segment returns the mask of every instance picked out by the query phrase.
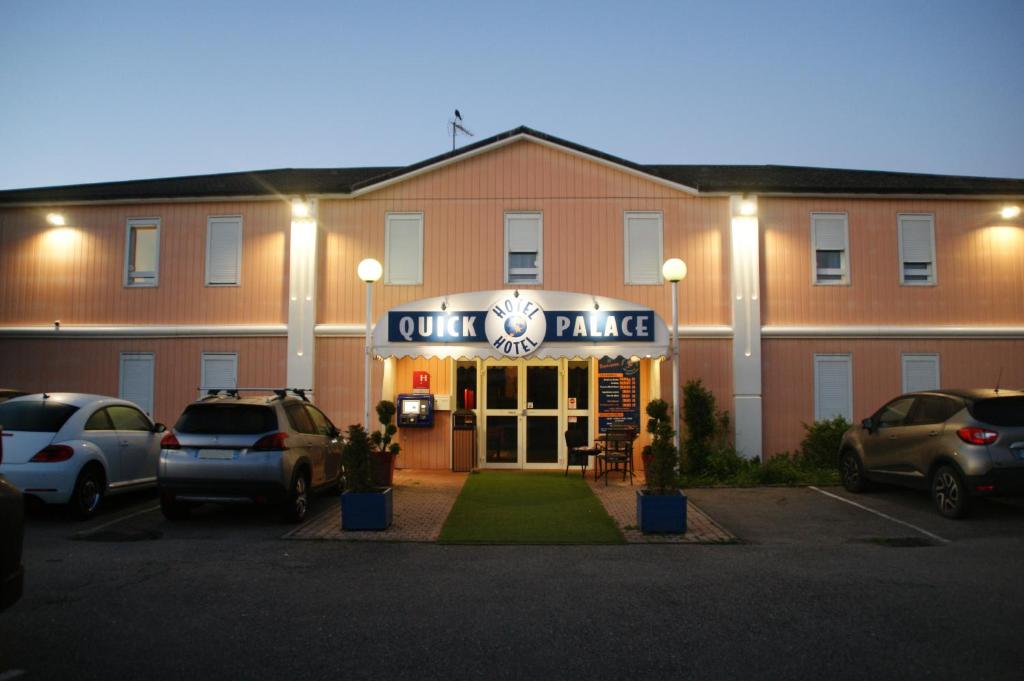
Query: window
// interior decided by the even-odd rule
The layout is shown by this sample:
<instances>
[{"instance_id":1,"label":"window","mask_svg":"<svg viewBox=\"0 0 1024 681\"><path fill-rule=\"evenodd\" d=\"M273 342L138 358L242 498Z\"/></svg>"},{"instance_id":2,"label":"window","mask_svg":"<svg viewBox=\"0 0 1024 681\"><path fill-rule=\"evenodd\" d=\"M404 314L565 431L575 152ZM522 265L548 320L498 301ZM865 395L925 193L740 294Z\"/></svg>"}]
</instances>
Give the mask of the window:
<instances>
[{"instance_id":1,"label":"window","mask_svg":"<svg viewBox=\"0 0 1024 681\"><path fill-rule=\"evenodd\" d=\"M538 284L542 283L543 256L542 251L542 213L505 213L505 283L515 283Z\"/></svg>"},{"instance_id":2,"label":"window","mask_svg":"<svg viewBox=\"0 0 1024 681\"><path fill-rule=\"evenodd\" d=\"M852 385L851 356L847 354L815 354L814 359L815 401L815 420L824 420L840 416L852 421Z\"/></svg>"},{"instance_id":3,"label":"window","mask_svg":"<svg viewBox=\"0 0 1024 681\"><path fill-rule=\"evenodd\" d=\"M387 284L410 285L418 285L423 283L423 213L390 213L386 214L384 280Z\"/></svg>"},{"instance_id":4,"label":"window","mask_svg":"<svg viewBox=\"0 0 1024 681\"><path fill-rule=\"evenodd\" d=\"M132 407L120 405L117 405L108 407L108 412L115 429L121 431L152 431L152 425L144 415L138 410Z\"/></svg>"},{"instance_id":5,"label":"window","mask_svg":"<svg viewBox=\"0 0 1024 681\"><path fill-rule=\"evenodd\" d=\"M206 285L215 286L240 286L242 256L242 220L240 216L213 216L208 218L206 249Z\"/></svg>"},{"instance_id":6,"label":"window","mask_svg":"<svg viewBox=\"0 0 1024 681\"><path fill-rule=\"evenodd\" d=\"M901 267L901 285L934 285L936 281L935 264L934 219L932 215L914 214L898 215L899 244Z\"/></svg>"},{"instance_id":7,"label":"window","mask_svg":"<svg viewBox=\"0 0 1024 681\"><path fill-rule=\"evenodd\" d=\"M879 427L896 427L904 425L914 405L915 398L909 397L905 398L898 398L885 406L878 412L874 419Z\"/></svg>"},{"instance_id":8,"label":"window","mask_svg":"<svg viewBox=\"0 0 1024 681\"><path fill-rule=\"evenodd\" d=\"M279 430L275 410L265 406L231 403L213 403L195 403L187 406L174 427L176 431L183 433L214 433L224 435L256 434Z\"/></svg>"},{"instance_id":9,"label":"window","mask_svg":"<svg viewBox=\"0 0 1024 681\"><path fill-rule=\"evenodd\" d=\"M902 354L902 380L903 392L912 392L938 390L940 386L939 371L939 354Z\"/></svg>"},{"instance_id":10,"label":"window","mask_svg":"<svg viewBox=\"0 0 1024 681\"><path fill-rule=\"evenodd\" d=\"M231 389L237 387L237 353L201 353L201 383L202 391L213 389Z\"/></svg>"},{"instance_id":11,"label":"window","mask_svg":"<svg viewBox=\"0 0 1024 681\"><path fill-rule=\"evenodd\" d=\"M119 398L138 404L147 414L153 414L154 358L154 353L121 353L120 358L120 375Z\"/></svg>"},{"instance_id":12,"label":"window","mask_svg":"<svg viewBox=\"0 0 1024 681\"><path fill-rule=\"evenodd\" d=\"M305 408L314 426L316 433L329 437L333 435L336 429L326 416L318 409L306 403Z\"/></svg>"},{"instance_id":13,"label":"window","mask_svg":"<svg viewBox=\"0 0 1024 681\"><path fill-rule=\"evenodd\" d=\"M849 283L848 244L848 222L846 213L813 213L812 218L812 239L814 283L818 285L843 285Z\"/></svg>"},{"instance_id":14,"label":"window","mask_svg":"<svg viewBox=\"0 0 1024 681\"><path fill-rule=\"evenodd\" d=\"M476 405L477 381L477 367L475 361L458 361L456 365L456 403L458 409L475 409Z\"/></svg>"},{"instance_id":15,"label":"window","mask_svg":"<svg viewBox=\"0 0 1024 681\"><path fill-rule=\"evenodd\" d=\"M916 406L908 422L909 425L922 425L943 423L963 408L963 403L956 399L951 397L925 395L917 398Z\"/></svg>"},{"instance_id":16,"label":"window","mask_svg":"<svg viewBox=\"0 0 1024 681\"><path fill-rule=\"evenodd\" d=\"M296 403L292 403L285 406L285 411L292 428L299 433L308 434L316 434L317 432L312 420L302 404Z\"/></svg>"},{"instance_id":17,"label":"window","mask_svg":"<svg viewBox=\"0 0 1024 681\"><path fill-rule=\"evenodd\" d=\"M160 219L129 219L127 225L127 236L125 286L154 287L158 285Z\"/></svg>"},{"instance_id":18,"label":"window","mask_svg":"<svg viewBox=\"0 0 1024 681\"><path fill-rule=\"evenodd\" d=\"M100 409L91 415L84 426L84 430L89 431L101 431L114 430L113 426L108 413L106 409Z\"/></svg>"},{"instance_id":19,"label":"window","mask_svg":"<svg viewBox=\"0 0 1024 681\"><path fill-rule=\"evenodd\" d=\"M661 273L663 246L663 217L661 213L651 212L626 212L624 226L625 284L656 285L663 283Z\"/></svg>"}]
</instances>

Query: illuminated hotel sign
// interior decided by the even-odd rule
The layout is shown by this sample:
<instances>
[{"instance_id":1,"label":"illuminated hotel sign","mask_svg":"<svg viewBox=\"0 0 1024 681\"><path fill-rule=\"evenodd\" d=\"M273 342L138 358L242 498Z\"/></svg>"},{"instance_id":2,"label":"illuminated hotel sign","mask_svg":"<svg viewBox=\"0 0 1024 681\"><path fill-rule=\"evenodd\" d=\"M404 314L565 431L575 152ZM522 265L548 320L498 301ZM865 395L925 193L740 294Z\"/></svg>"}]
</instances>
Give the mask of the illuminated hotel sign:
<instances>
[{"instance_id":1,"label":"illuminated hotel sign","mask_svg":"<svg viewBox=\"0 0 1024 681\"><path fill-rule=\"evenodd\" d=\"M654 312L649 310L544 310L536 300L522 295L504 297L496 301L486 311L392 311L387 314L388 331L387 340L391 343L487 343L503 354L512 357L526 357L543 342L596 342L600 343L651 342L655 340Z\"/></svg>"}]
</instances>

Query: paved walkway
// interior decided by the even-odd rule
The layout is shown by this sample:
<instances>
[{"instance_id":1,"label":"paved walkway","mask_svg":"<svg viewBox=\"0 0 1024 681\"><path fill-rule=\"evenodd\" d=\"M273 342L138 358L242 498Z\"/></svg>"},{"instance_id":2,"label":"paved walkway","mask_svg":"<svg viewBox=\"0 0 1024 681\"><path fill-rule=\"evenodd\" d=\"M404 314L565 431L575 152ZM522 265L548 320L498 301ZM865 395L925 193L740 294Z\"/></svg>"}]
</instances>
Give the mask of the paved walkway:
<instances>
[{"instance_id":1,"label":"paved walkway","mask_svg":"<svg viewBox=\"0 0 1024 681\"><path fill-rule=\"evenodd\" d=\"M386 531L343 531L341 527L340 502L331 510L309 520L283 537L292 539L313 539L355 541L432 542L437 540L441 529L467 477L467 473L453 473L448 471L396 470L395 475L393 519L392 527Z\"/></svg>"},{"instance_id":2,"label":"paved walkway","mask_svg":"<svg viewBox=\"0 0 1024 681\"><path fill-rule=\"evenodd\" d=\"M592 479L592 471L588 471L587 480L595 494L621 529L627 542L632 543L732 543L737 541L736 537L715 522L706 514L689 500L687 504L687 532L683 535L644 535L637 526L635 491L643 486L643 472L635 476L633 485L614 475L609 479L607 487L603 478L596 482Z\"/></svg>"}]
</instances>

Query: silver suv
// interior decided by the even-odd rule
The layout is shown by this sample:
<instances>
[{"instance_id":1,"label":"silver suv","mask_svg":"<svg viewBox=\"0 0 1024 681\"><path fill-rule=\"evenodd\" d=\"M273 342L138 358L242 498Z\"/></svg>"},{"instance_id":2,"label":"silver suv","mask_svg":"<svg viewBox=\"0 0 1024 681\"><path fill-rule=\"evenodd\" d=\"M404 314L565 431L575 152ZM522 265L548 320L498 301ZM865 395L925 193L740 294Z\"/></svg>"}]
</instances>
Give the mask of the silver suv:
<instances>
[{"instance_id":1,"label":"silver suv","mask_svg":"<svg viewBox=\"0 0 1024 681\"><path fill-rule=\"evenodd\" d=\"M992 389L944 390L906 394L896 398L844 434L840 451L840 473L843 486L851 492L863 492L871 480L929 490L938 513L951 519L967 515L972 497L1018 495L1024 493L1024 392Z\"/></svg>"},{"instance_id":2,"label":"silver suv","mask_svg":"<svg viewBox=\"0 0 1024 681\"><path fill-rule=\"evenodd\" d=\"M241 397L233 391L215 391L187 407L173 428L162 440L157 479L163 514L171 520L185 519L194 503L246 501L280 504L285 521L301 522L307 514L310 492L315 489L337 489L340 481L342 444L340 432L322 412L307 400L301 391L277 390L273 396Z\"/></svg>"}]
</instances>

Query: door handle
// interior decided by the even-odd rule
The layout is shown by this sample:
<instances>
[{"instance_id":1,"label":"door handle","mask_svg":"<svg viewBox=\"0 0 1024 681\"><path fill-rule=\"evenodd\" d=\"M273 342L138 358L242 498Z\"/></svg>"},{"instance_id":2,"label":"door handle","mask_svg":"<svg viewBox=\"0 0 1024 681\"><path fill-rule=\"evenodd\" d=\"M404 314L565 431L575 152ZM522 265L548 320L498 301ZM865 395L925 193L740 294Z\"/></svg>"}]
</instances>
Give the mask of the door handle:
<instances>
[{"instance_id":1,"label":"door handle","mask_svg":"<svg viewBox=\"0 0 1024 681\"><path fill-rule=\"evenodd\" d=\"M932 437L940 435L940 431L934 430L936 431L931 431L927 434Z\"/></svg>"},{"instance_id":2,"label":"door handle","mask_svg":"<svg viewBox=\"0 0 1024 681\"><path fill-rule=\"evenodd\" d=\"M125 440L121 440L120 443L122 445L128 445L130 444L129 441Z\"/></svg>"}]
</instances>

